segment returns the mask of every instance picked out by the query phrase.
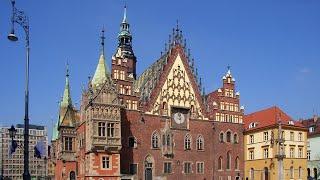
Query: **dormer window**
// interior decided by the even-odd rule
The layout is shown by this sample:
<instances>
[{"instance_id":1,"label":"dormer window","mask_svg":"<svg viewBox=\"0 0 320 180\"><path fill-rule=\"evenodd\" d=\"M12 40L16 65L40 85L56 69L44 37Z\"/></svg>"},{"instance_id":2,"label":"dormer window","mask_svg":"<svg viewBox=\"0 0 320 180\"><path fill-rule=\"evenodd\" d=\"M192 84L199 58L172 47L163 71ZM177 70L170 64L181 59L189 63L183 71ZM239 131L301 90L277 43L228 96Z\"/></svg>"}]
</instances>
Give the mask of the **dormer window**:
<instances>
[{"instance_id":1,"label":"dormer window","mask_svg":"<svg viewBox=\"0 0 320 180\"><path fill-rule=\"evenodd\" d=\"M254 128L258 125L257 124L256 122L253 122L249 124L249 129Z\"/></svg>"},{"instance_id":2,"label":"dormer window","mask_svg":"<svg viewBox=\"0 0 320 180\"><path fill-rule=\"evenodd\" d=\"M294 122L295 121L291 120L287 123L290 125L294 125Z\"/></svg>"},{"instance_id":3,"label":"dormer window","mask_svg":"<svg viewBox=\"0 0 320 180\"><path fill-rule=\"evenodd\" d=\"M311 132L309 133L314 132L315 128L312 126L313 127L309 127L309 132Z\"/></svg>"}]
</instances>

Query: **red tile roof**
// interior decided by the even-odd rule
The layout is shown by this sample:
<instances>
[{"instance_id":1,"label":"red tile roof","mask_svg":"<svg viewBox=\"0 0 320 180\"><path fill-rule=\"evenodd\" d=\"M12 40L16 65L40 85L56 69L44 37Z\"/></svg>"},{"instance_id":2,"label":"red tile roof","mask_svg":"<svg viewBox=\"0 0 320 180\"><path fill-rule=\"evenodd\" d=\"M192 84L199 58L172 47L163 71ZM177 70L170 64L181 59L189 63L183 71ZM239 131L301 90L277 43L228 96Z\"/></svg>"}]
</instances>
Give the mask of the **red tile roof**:
<instances>
[{"instance_id":1,"label":"red tile roof","mask_svg":"<svg viewBox=\"0 0 320 180\"><path fill-rule=\"evenodd\" d=\"M245 130L249 130L249 126L252 123L256 123L256 126L251 128L250 129L250 130L255 129L261 128L278 124L278 119L280 119L283 125L284 124L288 124L289 121L293 119L279 108L276 106L275 106L259 111L246 115L244 117ZM294 121L294 126L303 127L301 123L297 121Z\"/></svg>"}]
</instances>

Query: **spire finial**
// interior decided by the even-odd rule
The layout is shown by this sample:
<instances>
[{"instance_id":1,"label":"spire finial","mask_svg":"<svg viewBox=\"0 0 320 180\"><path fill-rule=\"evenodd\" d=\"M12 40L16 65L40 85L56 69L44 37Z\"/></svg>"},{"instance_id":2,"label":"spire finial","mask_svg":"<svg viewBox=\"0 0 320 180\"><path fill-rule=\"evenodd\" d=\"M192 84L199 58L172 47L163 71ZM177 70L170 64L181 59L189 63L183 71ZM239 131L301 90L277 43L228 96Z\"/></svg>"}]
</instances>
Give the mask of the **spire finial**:
<instances>
[{"instance_id":1,"label":"spire finial","mask_svg":"<svg viewBox=\"0 0 320 180\"><path fill-rule=\"evenodd\" d=\"M100 36L101 40L101 47L102 55L104 55L104 48L105 42L104 44L105 36L104 34L105 30L104 25L101 32L101 38Z\"/></svg>"},{"instance_id":2,"label":"spire finial","mask_svg":"<svg viewBox=\"0 0 320 180\"><path fill-rule=\"evenodd\" d=\"M125 3L124 8L124 12L123 19L123 23L126 23L127 21L127 7Z\"/></svg>"},{"instance_id":3,"label":"spire finial","mask_svg":"<svg viewBox=\"0 0 320 180\"><path fill-rule=\"evenodd\" d=\"M176 23L176 31L179 32L179 22L177 18Z\"/></svg>"},{"instance_id":4,"label":"spire finial","mask_svg":"<svg viewBox=\"0 0 320 180\"><path fill-rule=\"evenodd\" d=\"M69 77L69 63L67 61L66 68L66 77Z\"/></svg>"}]
</instances>

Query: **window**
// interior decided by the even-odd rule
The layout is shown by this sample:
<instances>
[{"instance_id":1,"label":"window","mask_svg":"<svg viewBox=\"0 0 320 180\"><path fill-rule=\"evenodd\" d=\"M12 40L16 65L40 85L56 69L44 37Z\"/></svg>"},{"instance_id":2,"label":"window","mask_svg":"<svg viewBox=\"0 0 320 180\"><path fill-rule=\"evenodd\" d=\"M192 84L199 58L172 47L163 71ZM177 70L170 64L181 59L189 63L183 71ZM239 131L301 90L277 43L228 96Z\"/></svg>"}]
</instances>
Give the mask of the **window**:
<instances>
[{"instance_id":1,"label":"window","mask_svg":"<svg viewBox=\"0 0 320 180\"><path fill-rule=\"evenodd\" d=\"M126 86L126 93L127 95L131 95L131 86Z\"/></svg>"},{"instance_id":2,"label":"window","mask_svg":"<svg viewBox=\"0 0 320 180\"><path fill-rule=\"evenodd\" d=\"M294 132L290 132L290 141L294 141Z\"/></svg>"},{"instance_id":3,"label":"window","mask_svg":"<svg viewBox=\"0 0 320 180\"><path fill-rule=\"evenodd\" d=\"M251 180L254 180L254 168L251 168L250 171L250 176Z\"/></svg>"},{"instance_id":4,"label":"window","mask_svg":"<svg viewBox=\"0 0 320 180\"><path fill-rule=\"evenodd\" d=\"M309 130L309 132L314 132L315 127L314 129L314 127L310 127Z\"/></svg>"},{"instance_id":5,"label":"window","mask_svg":"<svg viewBox=\"0 0 320 180\"><path fill-rule=\"evenodd\" d=\"M204 150L204 140L202 136L203 135L199 135L197 139L197 150Z\"/></svg>"},{"instance_id":6,"label":"window","mask_svg":"<svg viewBox=\"0 0 320 180\"><path fill-rule=\"evenodd\" d=\"M114 137L115 135L115 126L114 128L115 124L113 123L108 123L107 128L107 136L110 137Z\"/></svg>"},{"instance_id":7,"label":"window","mask_svg":"<svg viewBox=\"0 0 320 180\"><path fill-rule=\"evenodd\" d=\"M192 170L191 167L191 163L189 162L185 162L184 165L184 173L186 174L190 174Z\"/></svg>"},{"instance_id":8,"label":"window","mask_svg":"<svg viewBox=\"0 0 320 180\"><path fill-rule=\"evenodd\" d=\"M268 134L268 132L264 132L264 141L267 142L269 137Z\"/></svg>"},{"instance_id":9,"label":"window","mask_svg":"<svg viewBox=\"0 0 320 180\"><path fill-rule=\"evenodd\" d=\"M254 150L250 150L249 153L249 159L252 160L254 159Z\"/></svg>"},{"instance_id":10,"label":"window","mask_svg":"<svg viewBox=\"0 0 320 180\"><path fill-rule=\"evenodd\" d=\"M300 147L299 146L298 153L298 158L303 158L303 149Z\"/></svg>"},{"instance_id":11,"label":"window","mask_svg":"<svg viewBox=\"0 0 320 180\"><path fill-rule=\"evenodd\" d=\"M154 132L152 135L152 148L159 148L159 137L158 133Z\"/></svg>"},{"instance_id":12,"label":"window","mask_svg":"<svg viewBox=\"0 0 320 180\"><path fill-rule=\"evenodd\" d=\"M294 169L292 165L290 168L290 178L293 179L294 177Z\"/></svg>"},{"instance_id":13,"label":"window","mask_svg":"<svg viewBox=\"0 0 320 180\"><path fill-rule=\"evenodd\" d=\"M131 175L133 175L137 174L137 164L130 164L129 171Z\"/></svg>"},{"instance_id":14,"label":"window","mask_svg":"<svg viewBox=\"0 0 320 180\"><path fill-rule=\"evenodd\" d=\"M98 136L101 137L105 137L105 123L103 122L99 122L98 125Z\"/></svg>"},{"instance_id":15,"label":"window","mask_svg":"<svg viewBox=\"0 0 320 180\"><path fill-rule=\"evenodd\" d=\"M310 160L311 158L311 151L309 149L307 152L307 160Z\"/></svg>"},{"instance_id":16,"label":"window","mask_svg":"<svg viewBox=\"0 0 320 180\"><path fill-rule=\"evenodd\" d=\"M231 154L229 151L227 154L227 169L231 169Z\"/></svg>"},{"instance_id":17,"label":"window","mask_svg":"<svg viewBox=\"0 0 320 180\"><path fill-rule=\"evenodd\" d=\"M294 148L290 148L290 158L294 158Z\"/></svg>"},{"instance_id":18,"label":"window","mask_svg":"<svg viewBox=\"0 0 320 180\"><path fill-rule=\"evenodd\" d=\"M72 151L73 150L72 141L73 138L71 137L65 137L64 141L65 139L65 151Z\"/></svg>"},{"instance_id":19,"label":"window","mask_svg":"<svg viewBox=\"0 0 320 180\"><path fill-rule=\"evenodd\" d=\"M204 162L197 162L197 173L199 174L203 174L204 172Z\"/></svg>"},{"instance_id":20,"label":"window","mask_svg":"<svg viewBox=\"0 0 320 180\"><path fill-rule=\"evenodd\" d=\"M110 163L110 157L108 156L102 156L102 169L110 169L111 168Z\"/></svg>"},{"instance_id":21,"label":"window","mask_svg":"<svg viewBox=\"0 0 320 180\"><path fill-rule=\"evenodd\" d=\"M224 102L220 102L220 109L223 110L224 110Z\"/></svg>"},{"instance_id":22,"label":"window","mask_svg":"<svg viewBox=\"0 0 320 180\"><path fill-rule=\"evenodd\" d=\"M172 163L170 162L164 162L164 173L168 174L172 173Z\"/></svg>"},{"instance_id":23,"label":"window","mask_svg":"<svg viewBox=\"0 0 320 180\"><path fill-rule=\"evenodd\" d=\"M113 77L115 79L119 79L119 70L114 70Z\"/></svg>"},{"instance_id":24,"label":"window","mask_svg":"<svg viewBox=\"0 0 320 180\"><path fill-rule=\"evenodd\" d=\"M120 85L120 94L125 94L125 90L123 85L121 83Z\"/></svg>"},{"instance_id":25,"label":"window","mask_svg":"<svg viewBox=\"0 0 320 180\"><path fill-rule=\"evenodd\" d=\"M231 142L231 132L229 130L226 135L226 140L227 142Z\"/></svg>"},{"instance_id":26,"label":"window","mask_svg":"<svg viewBox=\"0 0 320 180\"><path fill-rule=\"evenodd\" d=\"M120 71L120 80L125 80L125 72L124 71Z\"/></svg>"},{"instance_id":27,"label":"window","mask_svg":"<svg viewBox=\"0 0 320 180\"><path fill-rule=\"evenodd\" d=\"M128 143L129 147L134 148L138 147L137 146L137 142L135 137L129 137L128 139Z\"/></svg>"},{"instance_id":28,"label":"window","mask_svg":"<svg viewBox=\"0 0 320 180\"><path fill-rule=\"evenodd\" d=\"M236 145L238 142L238 136L235 132L234 136L233 140L234 139L233 141Z\"/></svg>"},{"instance_id":29,"label":"window","mask_svg":"<svg viewBox=\"0 0 320 180\"><path fill-rule=\"evenodd\" d=\"M224 142L224 133L222 132L221 131L220 136L219 138L220 142Z\"/></svg>"},{"instance_id":30,"label":"window","mask_svg":"<svg viewBox=\"0 0 320 180\"><path fill-rule=\"evenodd\" d=\"M298 141L302 141L302 133L299 133L298 136Z\"/></svg>"},{"instance_id":31,"label":"window","mask_svg":"<svg viewBox=\"0 0 320 180\"><path fill-rule=\"evenodd\" d=\"M126 108L131 109L131 100L126 100Z\"/></svg>"},{"instance_id":32,"label":"window","mask_svg":"<svg viewBox=\"0 0 320 180\"><path fill-rule=\"evenodd\" d=\"M133 110L137 110L137 101L132 101L132 108Z\"/></svg>"},{"instance_id":33,"label":"window","mask_svg":"<svg viewBox=\"0 0 320 180\"><path fill-rule=\"evenodd\" d=\"M299 179L302 178L302 169L303 168L299 167L298 172L298 177Z\"/></svg>"},{"instance_id":34,"label":"window","mask_svg":"<svg viewBox=\"0 0 320 180\"><path fill-rule=\"evenodd\" d=\"M220 156L218 160L218 170L222 170L222 166L223 160L221 156Z\"/></svg>"},{"instance_id":35,"label":"window","mask_svg":"<svg viewBox=\"0 0 320 180\"><path fill-rule=\"evenodd\" d=\"M265 158L269 158L269 149L268 148L264 148L263 153L263 157Z\"/></svg>"},{"instance_id":36,"label":"window","mask_svg":"<svg viewBox=\"0 0 320 180\"><path fill-rule=\"evenodd\" d=\"M236 157L235 162L235 169L238 170L241 168L239 167L240 165L239 157Z\"/></svg>"},{"instance_id":37,"label":"window","mask_svg":"<svg viewBox=\"0 0 320 180\"><path fill-rule=\"evenodd\" d=\"M250 135L250 143L253 144L254 142L254 135Z\"/></svg>"},{"instance_id":38,"label":"window","mask_svg":"<svg viewBox=\"0 0 320 180\"><path fill-rule=\"evenodd\" d=\"M185 142L184 146L185 150L191 150L191 137L188 133L185 137Z\"/></svg>"}]
</instances>

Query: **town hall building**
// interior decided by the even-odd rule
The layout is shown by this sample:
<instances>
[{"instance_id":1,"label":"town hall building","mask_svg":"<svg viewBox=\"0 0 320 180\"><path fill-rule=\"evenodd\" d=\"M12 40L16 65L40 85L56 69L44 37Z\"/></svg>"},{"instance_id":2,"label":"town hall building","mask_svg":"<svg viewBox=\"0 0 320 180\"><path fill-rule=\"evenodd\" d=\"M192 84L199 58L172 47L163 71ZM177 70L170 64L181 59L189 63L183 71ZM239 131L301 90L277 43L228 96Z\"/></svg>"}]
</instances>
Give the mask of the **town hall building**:
<instances>
[{"instance_id":1,"label":"town hall building","mask_svg":"<svg viewBox=\"0 0 320 180\"><path fill-rule=\"evenodd\" d=\"M52 145L52 160L55 170L54 179L85 179L96 180L129 179L145 180L162 179L240 180L244 178L243 135L243 121L244 109L240 105L240 94L236 89L236 82L229 67L221 79L221 88L206 94L194 60L191 56L182 33L178 25L173 30L166 45L165 50L158 59L142 73L138 75L136 69L139 64L133 49L133 37L127 17L125 8L124 16L120 26L120 31L118 35L118 45L110 60L104 52L104 31L102 31L100 56L94 74L87 83L87 87L82 92L80 109L76 109L71 100L69 80L69 75L67 71L65 88L63 98L60 104L59 118L54 130ZM111 62L110 71L107 66Z\"/></svg>"}]
</instances>

